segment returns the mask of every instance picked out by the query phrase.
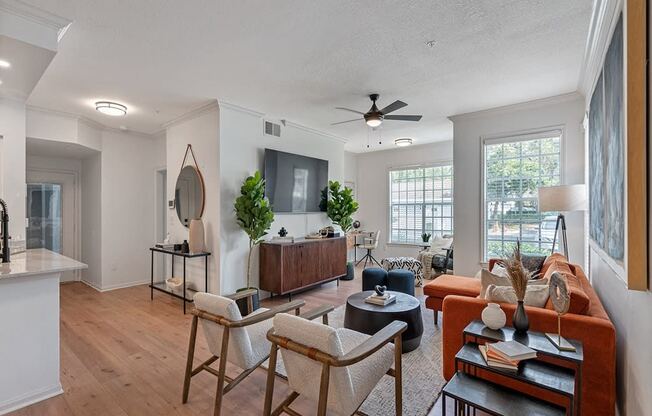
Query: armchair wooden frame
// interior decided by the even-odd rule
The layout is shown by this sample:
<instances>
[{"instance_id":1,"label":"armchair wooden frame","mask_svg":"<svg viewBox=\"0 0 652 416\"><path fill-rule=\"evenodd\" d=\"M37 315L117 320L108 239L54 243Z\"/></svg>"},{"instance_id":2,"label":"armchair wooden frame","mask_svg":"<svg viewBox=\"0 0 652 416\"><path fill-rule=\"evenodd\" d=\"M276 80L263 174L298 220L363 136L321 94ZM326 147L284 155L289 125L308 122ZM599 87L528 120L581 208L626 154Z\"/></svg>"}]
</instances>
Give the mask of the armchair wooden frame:
<instances>
[{"instance_id":1,"label":"armchair wooden frame","mask_svg":"<svg viewBox=\"0 0 652 416\"><path fill-rule=\"evenodd\" d=\"M242 328L273 318L275 314L288 312L294 310L298 316L301 308L305 305L304 301L298 300L284 304L254 315L248 315L242 319L235 321L194 308L191 312L193 316L187 358L183 390L182 403L187 403L189 394L191 378L201 372L206 371L218 378L214 409L214 415L219 416L221 412L222 396L227 393L263 363L267 360L268 356L259 361L251 368L245 370L236 377L232 378L226 375L226 368L230 330L234 328ZM214 355L193 369L193 364L198 324L199 319L211 321L223 327L223 331L220 357ZM258 292L254 289L248 289L226 297L234 300L247 299L248 311L252 312L253 295ZM219 369L215 370L210 365L219 359ZM224 385L225 380L229 384Z\"/></svg>"},{"instance_id":2,"label":"armchair wooden frame","mask_svg":"<svg viewBox=\"0 0 652 416\"><path fill-rule=\"evenodd\" d=\"M282 401L280 405L272 411L272 405L275 377L275 370L277 359L278 349L283 348L305 356L322 364L317 416L326 416L331 367L346 367L360 362L374 353L390 342L394 341L394 369L388 369L387 374L395 378L395 406L397 416L402 416L402 344L401 335L407 328L407 323L400 321L393 321L361 344L343 356L337 357L274 334L273 328L267 333L267 337L272 343L267 381L264 411L263 416L278 416L285 412L292 416L302 416L288 406L299 397L299 393L293 392ZM359 414L358 409L353 414Z\"/></svg>"}]
</instances>

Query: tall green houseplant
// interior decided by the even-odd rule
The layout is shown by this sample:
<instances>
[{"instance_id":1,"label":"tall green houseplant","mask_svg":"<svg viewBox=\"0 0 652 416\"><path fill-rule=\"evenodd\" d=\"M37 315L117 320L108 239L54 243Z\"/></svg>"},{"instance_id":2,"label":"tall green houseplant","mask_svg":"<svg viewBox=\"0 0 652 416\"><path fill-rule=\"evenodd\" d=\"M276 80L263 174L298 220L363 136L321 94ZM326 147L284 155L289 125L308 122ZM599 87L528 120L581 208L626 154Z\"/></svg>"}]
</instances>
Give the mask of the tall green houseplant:
<instances>
[{"instance_id":1,"label":"tall green houseplant","mask_svg":"<svg viewBox=\"0 0 652 416\"><path fill-rule=\"evenodd\" d=\"M249 251L247 265L247 288L251 288L251 258L254 247L260 243L269 230L274 219L274 215L269 202L264 194L265 182L258 170L253 175L246 178L240 190L240 196L235 200L234 208L237 222L249 238Z\"/></svg>"},{"instance_id":2,"label":"tall green houseplant","mask_svg":"<svg viewBox=\"0 0 652 416\"><path fill-rule=\"evenodd\" d=\"M353 221L352 216L358 209L358 204L353 198L352 193L352 189L347 187L342 187L338 181L329 181L329 187L330 199L327 205L327 214L333 223L339 226L345 234L352 228Z\"/></svg>"}]
</instances>

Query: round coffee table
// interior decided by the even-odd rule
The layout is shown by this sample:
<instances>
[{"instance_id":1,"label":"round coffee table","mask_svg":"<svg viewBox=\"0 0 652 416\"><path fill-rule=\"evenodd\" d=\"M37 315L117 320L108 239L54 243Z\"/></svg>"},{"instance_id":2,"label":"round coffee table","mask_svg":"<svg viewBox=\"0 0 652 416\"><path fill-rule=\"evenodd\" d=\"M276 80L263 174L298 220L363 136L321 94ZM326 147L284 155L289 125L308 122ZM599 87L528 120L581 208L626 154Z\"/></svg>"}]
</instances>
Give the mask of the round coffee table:
<instances>
[{"instance_id":1,"label":"round coffee table","mask_svg":"<svg viewBox=\"0 0 652 416\"><path fill-rule=\"evenodd\" d=\"M382 306L366 303L365 299L375 291L365 291L352 295L347 299L344 322L344 327L350 329L370 335L374 334L393 321L398 320L407 323L407 329L402 335L402 353L410 352L418 347L423 333L423 326L420 303L415 297L399 292L388 292L396 296L396 301L386 306Z\"/></svg>"}]
</instances>

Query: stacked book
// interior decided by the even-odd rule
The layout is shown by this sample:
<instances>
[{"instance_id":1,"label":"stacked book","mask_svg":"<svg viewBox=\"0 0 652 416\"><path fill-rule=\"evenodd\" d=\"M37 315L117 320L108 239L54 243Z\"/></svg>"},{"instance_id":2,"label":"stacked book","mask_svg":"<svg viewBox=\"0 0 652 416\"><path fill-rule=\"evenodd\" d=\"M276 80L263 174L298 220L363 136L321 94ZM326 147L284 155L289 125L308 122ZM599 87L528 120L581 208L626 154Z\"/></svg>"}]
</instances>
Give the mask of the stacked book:
<instances>
[{"instance_id":1,"label":"stacked book","mask_svg":"<svg viewBox=\"0 0 652 416\"><path fill-rule=\"evenodd\" d=\"M505 341L503 342L492 343L478 346L479 349L488 366L517 372L519 363L524 360L536 358L537 354L536 351L516 341Z\"/></svg>"},{"instance_id":2,"label":"stacked book","mask_svg":"<svg viewBox=\"0 0 652 416\"><path fill-rule=\"evenodd\" d=\"M396 296L388 293L386 293L382 295L378 295L374 293L366 298L365 297L365 302L368 303L381 306L385 306L395 301L396 300Z\"/></svg>"}]
</instances>

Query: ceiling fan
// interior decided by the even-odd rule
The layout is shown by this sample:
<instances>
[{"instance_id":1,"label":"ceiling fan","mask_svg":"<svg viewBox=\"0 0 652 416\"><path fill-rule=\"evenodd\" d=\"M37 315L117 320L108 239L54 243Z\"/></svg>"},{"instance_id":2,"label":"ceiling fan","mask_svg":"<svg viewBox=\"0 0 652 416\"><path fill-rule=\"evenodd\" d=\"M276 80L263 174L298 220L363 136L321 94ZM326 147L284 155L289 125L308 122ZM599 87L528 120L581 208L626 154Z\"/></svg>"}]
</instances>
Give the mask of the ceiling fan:
<instances>
[{"instance_id":1,"label":"ceiling fan","mask_svg":"<svg viewBox=\"0 0 652 416\"><path fill-rule=\"evenodd\" d=\"M367 125L371 127L379 127L384 120L409 121L419 121L423 117L420 115L390 115L389 113L393 112L407 106L405 102L398 100L380 110L376 107L376 102L379 98L379 94L372 94L368 96L372 102L371 108L365 113L359 111L341 107L336 107L336 109L352 112L362 115L362 117L350 120L333 123L330 125L335 125L347 123L364 119Z\"/></svg>"}]
</instances>

